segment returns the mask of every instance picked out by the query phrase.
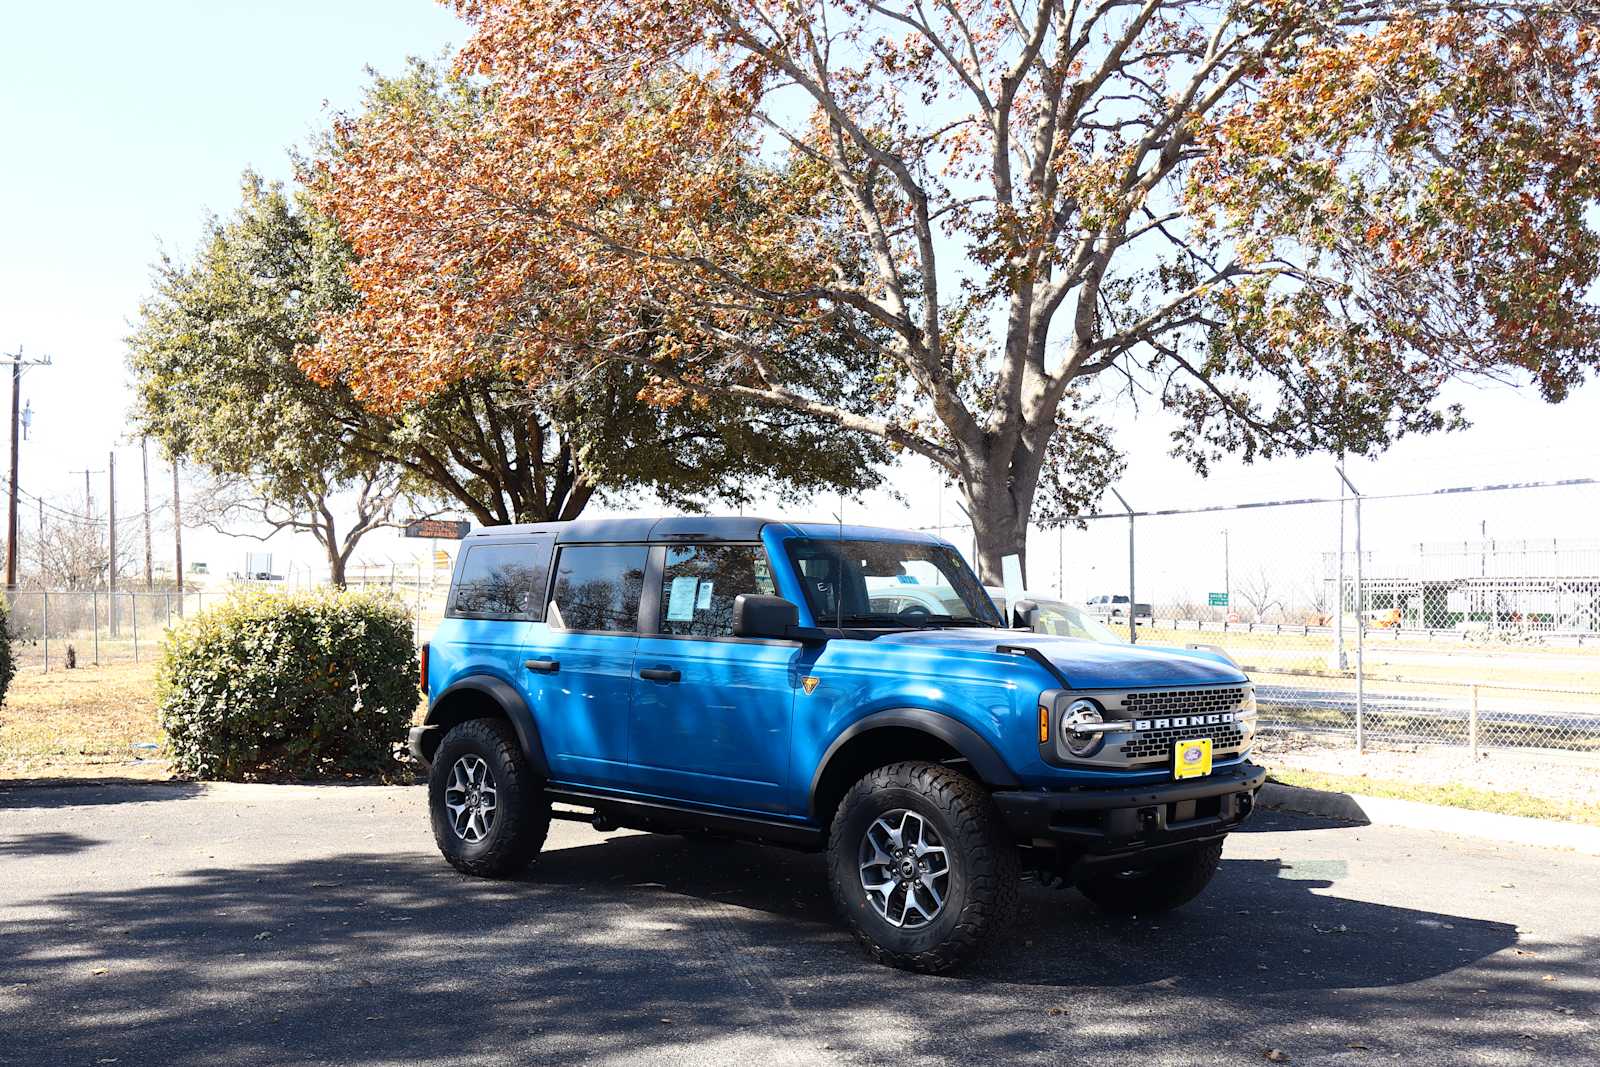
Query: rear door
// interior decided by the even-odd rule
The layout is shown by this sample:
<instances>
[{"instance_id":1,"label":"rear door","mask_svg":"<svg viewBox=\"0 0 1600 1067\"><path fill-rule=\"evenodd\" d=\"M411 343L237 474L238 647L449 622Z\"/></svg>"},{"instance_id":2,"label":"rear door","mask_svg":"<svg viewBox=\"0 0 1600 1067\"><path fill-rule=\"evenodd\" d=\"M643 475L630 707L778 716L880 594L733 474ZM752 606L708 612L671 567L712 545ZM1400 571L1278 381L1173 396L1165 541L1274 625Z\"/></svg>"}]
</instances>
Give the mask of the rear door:
<instances>
[{"instance_id":1,"label":"rear door","mask_svg":"<svg viewBox=\"0 0 1600 1067\"><path fill-rule=\"evenodd\" d=\"M630 748L638 788L658 796L697 803L774 813L785 811L791 725L800 643L732 637L733 599L740 593L772 595L777 591L764 547L752 544L673 544L654 547L637 654L631 715Z\"/></svg>"},{"instance_id":2,"label":"rear door","mask_svg":"<svg viewBox=\"0 0 1600 1067\"><path fill-rule=\"evenodd\" d=\"M527 692L520 656L532 633L543 600L554 537L537 536L463 544L444 618L429 647L434 673L446 687L462 677L489 675Z\"/></svg>"},{"instance_id":3,"label":"rear door","mask_svg":"<svg viewBox=\"0 0 1600 1067\"><path fill-rule=\"evenodd\" d=\"M536 693L535 714L553 777L570 783L629 789L628 735L640 602L648 551L644 544L558 544L544 619L525 646L522 667L527 686Z\"/></svg>"}]
</instances>

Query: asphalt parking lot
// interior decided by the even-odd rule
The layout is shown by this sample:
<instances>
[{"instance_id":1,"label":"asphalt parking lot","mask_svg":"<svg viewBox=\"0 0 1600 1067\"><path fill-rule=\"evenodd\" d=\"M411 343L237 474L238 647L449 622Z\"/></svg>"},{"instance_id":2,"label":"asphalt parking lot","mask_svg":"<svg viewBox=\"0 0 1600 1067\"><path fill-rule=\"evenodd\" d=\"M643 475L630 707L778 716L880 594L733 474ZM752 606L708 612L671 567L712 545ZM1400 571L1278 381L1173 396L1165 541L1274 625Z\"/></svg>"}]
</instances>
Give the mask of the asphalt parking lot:
<instances>
[{"instance_id":1,"label":"asphalt parking lot","mask_svg":"<svg viewBox=\"0 0 1600 1067\"><path fill-rule=\"evenodd\" d=\"M432 849L419 788L129 785L0 787L0 1063L16 1065L601 1063L698 1064L1253 1064L1277 1049L1299 1064L1594 1064L1600 1060L1600 858L1268 813L1231 839L1219 879L1195 905L1156 920L1100 917L1079 894L1028 887L1018 928L979 966L947 978L908 975L871 965L833 921L820 858L749 846L555 826L546 854L520 881L470 881L447 867Z\"/></svg>"}]
</instances>

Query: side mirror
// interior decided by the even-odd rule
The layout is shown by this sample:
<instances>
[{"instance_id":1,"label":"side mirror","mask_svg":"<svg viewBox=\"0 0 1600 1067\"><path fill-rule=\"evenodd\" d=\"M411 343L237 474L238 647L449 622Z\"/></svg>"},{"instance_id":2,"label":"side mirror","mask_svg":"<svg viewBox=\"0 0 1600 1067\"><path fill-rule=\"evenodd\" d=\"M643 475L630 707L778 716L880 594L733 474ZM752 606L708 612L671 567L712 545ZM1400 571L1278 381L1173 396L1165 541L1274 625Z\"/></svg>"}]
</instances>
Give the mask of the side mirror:
<instances>
[{"instance_id":1,"label":"side mirror","mask_svg":"<svg viewBox=\"0 0 1600 1067\"><path fill-rule=\"evenodd\" d=\"M1017 628L1032 630L1034 626L1034 617L1039 609L1037 602L1027 599L1015 601L1014 610L1014 617Z\"/></svg>"},{"instance_id":2,"label":"side mirror","mask_svg":"<svg viewBox=\"0 0 1600 1067\"><path fill-rule=\"evenodd\" d=\"M740 594L735 597L733 607L733 637L786 639L795 636L789 631L798 626L798 607L783 597L755 594Z\"/></svg>"}]
</instances>

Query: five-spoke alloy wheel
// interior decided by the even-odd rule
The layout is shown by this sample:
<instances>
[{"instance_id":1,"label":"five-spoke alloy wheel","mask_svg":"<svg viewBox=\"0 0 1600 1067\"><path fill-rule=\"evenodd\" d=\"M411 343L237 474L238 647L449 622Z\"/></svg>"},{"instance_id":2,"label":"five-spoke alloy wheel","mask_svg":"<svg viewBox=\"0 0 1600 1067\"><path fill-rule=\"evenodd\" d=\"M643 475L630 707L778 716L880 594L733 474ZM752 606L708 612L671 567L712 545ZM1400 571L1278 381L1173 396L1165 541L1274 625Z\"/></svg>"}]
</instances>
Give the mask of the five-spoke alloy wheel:
<instances>
[{"instance_id":1,"label":"five-spoke alloy wheel","mask_svg":"<svg viewBox=\"0 0 1600 1067\"><path fill-rule=\"evenodd\" d=\"M907 809L896 809L875 820L862 837L860 848L860 882L869 902L884 920L894 926L913 929L934 921L942 910L951 875L947 849L927 819Z\"/></svg>"},{"instance_id":2,"label":"five-spoke alloy wheel","mask_svg":"<svg viewBox=\"0 0 1600 1067\"><path fill-rule=\"evenodd\" d=\"M842 798L831 827L829 842L830 880L836 907L869 954L881 963L922 972L946 971L977 951L1015 912L1019 894L1019 857L988 794L978 782L945 765L923 762L904 762L876 769L857 782Z\"/></svg>"},{"instance_id":3,"label":"five-spoke alloy wheel","mask_svg":"<svg viewBox=\"0 0 1600 1067\"><path fill-rule=\"evenodd\" d=\"M527 762L511 724L503 719L472 719L450 728L435 753L429 779L429 804L435 839L442 854L456 868L468 874L493 877L515 874L527 865L543 845L550 823L550 805L542 790L542 784Z\"/></svg>"},{"instance_id":4,"label":"five-spoke alloy wheel","mask_svg":"<svg viewBox=\"0 0 1600 1067\"><path fill-rule=\"evenodd\" d=\"M497 803L497 792L494 779L484 758L469 753L458 759L453 766L445 790L444 804L449 814L451 828L465 843L481 842L488 834L494 823Z\"/></svg>"}]
</instances>

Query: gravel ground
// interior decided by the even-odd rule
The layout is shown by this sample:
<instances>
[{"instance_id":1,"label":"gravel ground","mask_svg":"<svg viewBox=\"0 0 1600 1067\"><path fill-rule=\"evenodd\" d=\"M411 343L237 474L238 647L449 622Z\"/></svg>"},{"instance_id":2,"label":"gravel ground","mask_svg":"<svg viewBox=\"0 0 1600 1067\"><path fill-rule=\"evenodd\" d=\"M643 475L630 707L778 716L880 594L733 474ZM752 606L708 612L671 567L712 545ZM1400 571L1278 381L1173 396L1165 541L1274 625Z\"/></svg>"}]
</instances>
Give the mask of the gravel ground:
<instances>
[{"instance_id":1,"label":"gravel ground","mask_svg":"<svg viewBox=\"0 0 1600 1067\"><path fill-rule=\"evenodd\" d=\"M1028 888L1020 924L989 956L960 976L925 978L872 966L833 921L819 856L556 824L548 850L524 878L497 884L458 876L434 853L419 788L132 785L0 788L0 1062L8 1065L537 1064L1260 1064L1276 1049L1297 1064L1594 1064L1600 1060L1600 935L1593 916L1600 858L1264 812L1230 841L1219 879L1197 903L1167 917L1120 920L1097 915L1080 895Z\"/></svg>"},{"instance_id":2,"label":"gravel ground","mask_svg":"<svg viewBox=\"0 0 1600 1067\"><path fill-rule=\"evenodd\" d=\"M1457 746L1418 746L1410 750L1371 749L1359 755L1346 739L1334 744L1316 735L1277 732L1264 735L1256 747L1255 758L1270 767L1285 767L1427 785L1464 785L1492 791L1522 793L1558 801L1600 804L1600 756L1546 750L1484 749L1475 761L1468 749Z\"/></svg>"}]
</instances>

